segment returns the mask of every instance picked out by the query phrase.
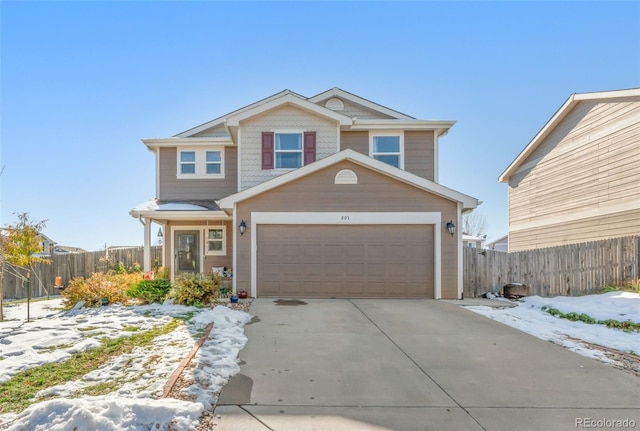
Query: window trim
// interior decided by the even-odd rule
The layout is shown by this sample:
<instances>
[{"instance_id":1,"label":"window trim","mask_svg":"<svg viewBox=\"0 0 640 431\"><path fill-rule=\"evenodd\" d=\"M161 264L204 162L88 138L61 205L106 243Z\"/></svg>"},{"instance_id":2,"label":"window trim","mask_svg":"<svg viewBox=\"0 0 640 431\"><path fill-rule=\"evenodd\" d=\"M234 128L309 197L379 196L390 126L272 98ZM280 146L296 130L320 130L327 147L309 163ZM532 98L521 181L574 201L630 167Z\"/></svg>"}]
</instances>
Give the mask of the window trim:
<instances>
[{"instance_id":1,"label":"window trim","mask_svg":"<svg viewBox=\"0 0 640 431\"><path fill-rule=\"evenodd\" d=\"M274 133L273 142L273 167L272 171L276 171L280 172L287 171L291 171L300 168L304 166L304 134L307 130L297 129L275 129L271 131ZM278 134L296 134L300 136L300 144L301 142L300 150L277 150L276 146L277 138ZM300 166L292 168L277 167L277 157L278 153L300 153Z\"/></svg>"},{"instance_id":2,"label":"window trim","mask_svg":"<svg viewBox=\"0 0 640 431\"><path fill-rule=\"evenodd\" d=\"M399 164L398 168L404 170L405 149L404 148L404 131L392 130L378 130L374 131L369 131L369 157L374 158L375 155L399 155ZM398 137L399 139L399 153L382 153L374 152L374 138L379 136Z\"/></svg>"},{"instance_id":3,"label":"window trim","mask_svg":"<svg viewBox=\"0 0 640 431\"><path fill-rule=\"evenodd\" d=\"M209 225L204 228L204 233L205 251L205 255L210 256L226 256L226 246L227 238L226 229L226 225ZM209 230L213 229L218 229L222 230L222 239L218 240L209 240ZM209 242L211 241L222 242L222 250L209 250Z\"/></svg>"},{"instance_id":4,"label":"window trim","mask_svg":"<svg viewBox=\"0 0 640 431\"><path fill-rule=\"evenodd\" d=\"M208 146L206 147L178 147L176 157L177 164L176 177L178 179L225 179L225 146ZM185 174L181 173L181 166L184 162L181 162L181 154L184 152L195 152L195 174ZM220 152L220 173L210 174L206 174L207 164L209 164L206 159L207 152Z\"/></svg>"}]
</instances>

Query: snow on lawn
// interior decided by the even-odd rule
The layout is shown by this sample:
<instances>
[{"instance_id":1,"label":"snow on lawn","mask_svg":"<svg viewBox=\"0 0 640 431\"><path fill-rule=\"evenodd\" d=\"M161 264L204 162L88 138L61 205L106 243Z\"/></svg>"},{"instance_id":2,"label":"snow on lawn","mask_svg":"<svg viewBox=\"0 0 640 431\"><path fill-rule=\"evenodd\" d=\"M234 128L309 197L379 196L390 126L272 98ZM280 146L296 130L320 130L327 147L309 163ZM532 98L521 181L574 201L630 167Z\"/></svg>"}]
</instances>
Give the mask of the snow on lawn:
<instances>
[{"instance_id":1,"label":"snow on lawn","mask_svg":"<svg viewBox=\"0 0 640 431\"><path fill-rule=\"evenodd\" d=\"M59 430L129 430L167 429L184 430L193 429L204 409L210 409L223 385L238 371L237 357L247 340L244 334L244 324L252 317L248 314L221 306L211 309L203 309L169 304L126 307L119 305L62 312L51 309L61 305L58 300L32 302L31 315L33 321L11 320L0 322L0 382L6 381L19 371L51 362L64 361L74 353L99 345L101 337L119 338L165 325L174 317L193 314L192 318L169 334L157 337L151 346L137 347L130 353L113 358L101 367L86 374L78 380L47 388L36 395L36 399L55 398L36 403L21 413L0 415L0 429ZM184 371L195 383L187 390L195 402L159 398L168 379L199 338L198 332L212 322L214 326L208 338L192 362L195 366ZM104 396L82 396L82 391L94 385L115 383L114 391ZM26 304L15 304L5 308L6 318L26 319Z\"/></svg>"},{"instance_id":2,"label":"snow on lawn","mask_svg":"<svg viewBox=\"0 0 640 431\"><path fill-rule=\"evenodd\" d=\"M610 292L605 294L576 297L561 297L545 298L534 296L522 298L517 307L497 309L485 306L466 306L465 308L545 340L561 345L585 356L591 357L607 362L612 362L602 351L591 349L580 340L628 353L640 353L640 334L636 332L626 332L622 330L610 328L600 324L589 324L579 321L573 321L553 316L542 310L544 306L557 309L564 313L574 312L578 314L586 314L597 320L605 320L609 319L621 321L629 320L640 324L640 294L626 292Z\"/></svg>"}]
</instances>

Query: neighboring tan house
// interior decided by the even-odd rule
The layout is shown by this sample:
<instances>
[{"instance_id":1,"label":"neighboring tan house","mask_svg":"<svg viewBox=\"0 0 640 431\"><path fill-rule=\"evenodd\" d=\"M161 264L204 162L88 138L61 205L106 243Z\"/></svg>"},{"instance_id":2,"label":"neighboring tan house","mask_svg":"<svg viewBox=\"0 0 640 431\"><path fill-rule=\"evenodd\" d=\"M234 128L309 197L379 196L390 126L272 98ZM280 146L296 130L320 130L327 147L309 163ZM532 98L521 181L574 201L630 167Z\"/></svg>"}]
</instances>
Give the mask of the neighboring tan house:
<instances>
[{"instance_id":1,"label":"neighboring tan house","mask_svg":"<svg viewBox=\"0 0 640 431\"><path fill-rule=\"evenodd\" d=\"M211 273L215 267L232 269L234 291L246 290L251 296L310 297L405 297L460 298L462 294L462 231L453 226L462 226L462 214L476 208L479 200L438 184L438 140L448 132L455 122L416 119L342 90L335 88L309 98L286 90L169 138L143 139L144 144L156 155L156 197L129 212L145 224L145 270L150 270L151 221L164 226L163 258L173 277L184 272Z\"/></svg>"},{"instance_id":2,"label":"neighboring tan house","mask_svg":"<svg viewBox=\"0 0 640 431\"><path fill-rule=\"evenodd\" d=\"M504 235L504 236L486 244L486 248L492 250L496 251L507 252L509 251L508 246L508 235Z\"/></svg>"},{"instance_id":3,"label":"neighboring tan house","mask_svg":"<svg viewBox=\"0 0 640 431\"><path fill-rule=\"evenodd\" d=\"M509 166L499 178L499 182L507 182L509 187L509 252L634 235L640 233L640 88L605 92L573 94Z\"/></svg>"}]
</instances>

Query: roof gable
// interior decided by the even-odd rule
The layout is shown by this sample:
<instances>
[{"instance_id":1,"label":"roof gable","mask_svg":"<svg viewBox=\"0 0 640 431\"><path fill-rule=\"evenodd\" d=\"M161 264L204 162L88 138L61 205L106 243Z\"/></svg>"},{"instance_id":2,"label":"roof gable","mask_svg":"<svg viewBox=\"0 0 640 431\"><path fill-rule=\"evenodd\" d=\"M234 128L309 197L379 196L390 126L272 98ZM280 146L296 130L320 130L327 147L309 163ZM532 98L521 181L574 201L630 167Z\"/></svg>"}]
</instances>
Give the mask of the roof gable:
<instances>
[{"instance_id":1,"label":"roof gable","mask_svg":"<svg viewBox=\"0 0 640 431\"><path fill-rule=\"evenodd\" d=\"M225 124L226 120L229 116L236 115L256 107L262 104L267 103L283 96L289 95L305 100L305 97L287 89L284 90L253 103L214 119L175 135L175 137L190 137L206 130Z\"/></svg>"},{"instance_id":2,"label":"roof gable","mask_svg":"<svg viewBox=\"0 0 640 431\"><path fill-rule=\"evenodd\" d=\"M359 165L386 175L413 186L450 200L462 203L464 209L472 209L477 207L480 203L477 199L423 178L374 159L352 150L347 149L306 166L300 168L220 200L218 204L220 208L229 210L233 208L235 204L298 179L345 160L351 161Z\"/></svg>"},{"instance_id":3,"label":"roof gable","mask_svg":"<svg viewBox=\"0 0 640 431\"><path fill-rule=\"evenodd\" d=\"M499 177L499 182L507 182L511 176L515 174L519 168L538 147L562 121L581 101L619 98L636 97L640 96L640 88L633 89L586 93L573 93L543 127L507 168Z\"/></svg>"},{"instance_id":4,"label":"roof gable","mask_svg":"<svg viewBox=\"0 0 640 431\"><path fill-rule=\"evenodd\" d=\"M415 118L391 109L389 108L340 89L340 88L335 87L331 89L309 98L308 100L313 103L319 103L331 98L336 97L347 100L357 105L360 105L368 110L378 112L385 115L387 119L390 117L396 119L415 119Z\"/></svg>"},{"instance_id":5,"label":"roof gable","mask_svg":"<svg viewBox=\"0 0 640 431\"><path fill-rule=\"evenodd\" d=\"M277 98L232 115L228 116L226 120L227 127L234 127L239 126L240 121L244 120L263 113L284 105L291 105L324 117L329 118L337 122L341 125L348 125L352 124L351 118L326 108L299 98L290 94L286 94Z\"/></svg>"}]
</instances>

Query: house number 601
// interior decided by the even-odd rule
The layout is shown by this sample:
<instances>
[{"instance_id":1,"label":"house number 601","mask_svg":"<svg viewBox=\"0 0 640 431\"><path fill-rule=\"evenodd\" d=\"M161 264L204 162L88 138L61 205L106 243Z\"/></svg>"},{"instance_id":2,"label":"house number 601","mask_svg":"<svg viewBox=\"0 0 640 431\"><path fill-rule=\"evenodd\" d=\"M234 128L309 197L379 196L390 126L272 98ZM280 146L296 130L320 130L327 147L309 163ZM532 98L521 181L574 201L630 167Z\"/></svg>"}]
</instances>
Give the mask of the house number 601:
<instances>
[{"instance_id":1,"label":"house number 601","mask_svg":"<svg viewBox=\"0 0 640 431\"><path fill-rule=\"evenodd\" d=\"M344 216L341 216L341 221L349 221L350 217L351 216L346 215L342 215Z\"/></svg>"}]
</instances>

